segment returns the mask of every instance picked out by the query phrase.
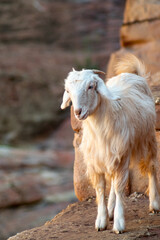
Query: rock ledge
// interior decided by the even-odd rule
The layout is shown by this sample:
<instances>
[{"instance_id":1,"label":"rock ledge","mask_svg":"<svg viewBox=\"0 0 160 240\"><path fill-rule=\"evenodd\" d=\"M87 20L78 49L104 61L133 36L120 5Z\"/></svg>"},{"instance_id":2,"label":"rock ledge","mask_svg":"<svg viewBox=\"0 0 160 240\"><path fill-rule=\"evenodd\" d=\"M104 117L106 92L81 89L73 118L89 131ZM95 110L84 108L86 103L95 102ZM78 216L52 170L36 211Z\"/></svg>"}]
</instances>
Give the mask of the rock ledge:
<instances>
[{"instance_id":1,"label":"rock ledge","mask_svg":"<svg viewBox=\"0 0 160 240\"><path fill-rule=\"evenodd\" d=\"M103 240L104 239L117 240L117 235L111 232L112 228L113 222L109 222L108 230L104 231L98 232L94 229L94 223L96 215L96 210L95 199L89 199L88 201L73 203L75 204L70 205L52 220L41 227L36 228L19 233L15 236L9 238L8 240L37 240L66 239L75 240L86 239L90 239L94 240L99 239ZM131 239L129 240L139 239L144 240L147 236L147 240L154 240L159 239L160 233L160 215L154 215L148 214L148 198L142 194L133 193L130 197L126 199L126 232L118 236L118 240L125 239Z\"/></svg>"}]
</instances>

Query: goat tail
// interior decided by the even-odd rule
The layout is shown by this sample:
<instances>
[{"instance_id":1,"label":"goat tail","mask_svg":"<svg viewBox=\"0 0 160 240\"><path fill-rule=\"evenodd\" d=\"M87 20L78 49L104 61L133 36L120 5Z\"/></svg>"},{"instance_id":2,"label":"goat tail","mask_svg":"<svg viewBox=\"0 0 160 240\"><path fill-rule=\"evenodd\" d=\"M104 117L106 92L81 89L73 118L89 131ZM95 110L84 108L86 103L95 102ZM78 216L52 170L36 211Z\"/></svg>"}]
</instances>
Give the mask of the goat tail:
<instances>
[{"instance_id":1,"label":"goat tail","mask_svg":"<svg viewBox=\"0 0 160 240\"><path fill-rule=\"evenodd\" d=\"M146 68L143 62L142 62L134 55L130 53L127 54L123 56L117 64L115 68L115 71L116 75L123 73L132 73L140 76L146 78L148 78L148 75L146 73Z\"/></svg>"}]
</instances>

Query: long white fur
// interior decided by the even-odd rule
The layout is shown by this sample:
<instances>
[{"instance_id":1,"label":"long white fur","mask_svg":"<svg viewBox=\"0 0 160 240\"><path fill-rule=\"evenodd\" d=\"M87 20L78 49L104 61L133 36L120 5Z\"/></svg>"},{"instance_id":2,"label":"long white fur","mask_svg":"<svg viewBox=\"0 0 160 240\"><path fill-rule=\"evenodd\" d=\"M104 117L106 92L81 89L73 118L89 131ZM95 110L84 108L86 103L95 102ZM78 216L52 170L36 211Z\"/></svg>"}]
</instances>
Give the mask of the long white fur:
<instances>
[{"instance_id":1,"label":"long white fur","mask_svg":"<svg viewBox=\"0 0 160 240\"><path fill-rule=\"evenodd\" d=\"M150 211L155 211L159 210L159 195L157 187L157 182L155 164L157 156L157 147L155 135L155 120L156 116L154 103L151 92L146 81L147 76L145 72L145 67L136 57L130 55L120 63L117 68L118 75L112 78L105 84L98 74L98 71L90 70L75 71L70 72L65 82L65 94L61 108L67 107L70 101L72 101L76 118L83 121L83 133L82 142L80 147L84 155L84 160L87 167L88 174L95 189L97 194L98 213L96 223L96 227L99 231L105 229L107 224L107 211L104 202L104 189L105 175L112 177L112 186L108 204L109 212L109 217L112 218L114 209L114 223L113 230L117 233L123 232L125 228L124 212L122 198L123 191L128 177L130 161L139 164L142 171L149 174L149 183ZM65 103L64 99L67 99Z\"/></svg>"}]
</instances>

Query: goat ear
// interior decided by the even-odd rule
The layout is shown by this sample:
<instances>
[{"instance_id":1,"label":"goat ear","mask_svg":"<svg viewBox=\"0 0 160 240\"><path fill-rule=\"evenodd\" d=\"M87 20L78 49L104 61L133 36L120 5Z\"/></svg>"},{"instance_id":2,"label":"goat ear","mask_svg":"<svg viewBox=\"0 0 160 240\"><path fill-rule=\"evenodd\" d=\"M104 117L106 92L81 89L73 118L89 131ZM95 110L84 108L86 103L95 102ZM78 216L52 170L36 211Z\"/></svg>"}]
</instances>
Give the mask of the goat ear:
<instances>
[{"instance_id":1,"label":"goat ear","mask_svg":"<svg viewBox=\"0 0 160 240\"><path fill-rule=\"evenodd\" d=\"M104 80L98 80L97 83L97 91L101 96L102 97L106 99L112 100L116 100L114 101L119 100L120 100L120 97L116 95L116 96L111 93L103 81Z\"/></svg>"},{"instance_id":2,"label":"goat ear","mask_svg":"<svg viewBox=\"0 0 160 240\"><path fill-rule=\"evenodd\" d=\"M71 100L69 95L66 90L63 95L63 100L61 105L61 109L64 109L69 106Z\"/></svg>"}]
</instances>

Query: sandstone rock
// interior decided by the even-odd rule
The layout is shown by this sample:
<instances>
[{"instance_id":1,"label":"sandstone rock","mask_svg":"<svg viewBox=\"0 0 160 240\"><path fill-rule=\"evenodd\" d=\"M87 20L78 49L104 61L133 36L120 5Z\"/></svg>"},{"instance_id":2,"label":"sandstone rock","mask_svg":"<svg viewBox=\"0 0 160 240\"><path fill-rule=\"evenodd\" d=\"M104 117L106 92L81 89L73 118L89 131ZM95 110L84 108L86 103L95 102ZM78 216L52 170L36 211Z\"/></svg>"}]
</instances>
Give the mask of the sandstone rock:
<instances>
[{"instance_id":1,"label":"sandstone rock","mask_svg":"<svg viewBox=\"0 0 160 240\"><path fill-rule=\"evenodd\" d=\"M121 42L121 46L125 46L128 47L134 45L141 45L148 42L157 41L160 39L160 27L159 29L160 23L160 19L159 19L152 21L138 22L133 24L127 25L127 24L122 26L120 32Z\"/></svg>"},{"instance_id":2,"label":"sandstone rock","mask_svg":"<svg viewBox=\"0 0 160 240\"><path fill-rule=\"evenodd\" d=\"M75 147L75 153L74 170L74 187L75 193L78 199L81 201L88 199L90 197L95 196L95 191L92 186L88 178L86 170L86 166L83 159L83 155L79 149L79 146Z\"/></svg>"},{"instance_id":3,"label":"sandstone rock","mask_svg":"<svg viewBox=\"0 0 160 240\"><path fill-rule=\"evenodd\" d=\"M124 23L132 23L132 22L153 20L157 18L160 18L160 4L159 0L135 0L127 0L124 14Z\"/></svg>"}]
</instances>

